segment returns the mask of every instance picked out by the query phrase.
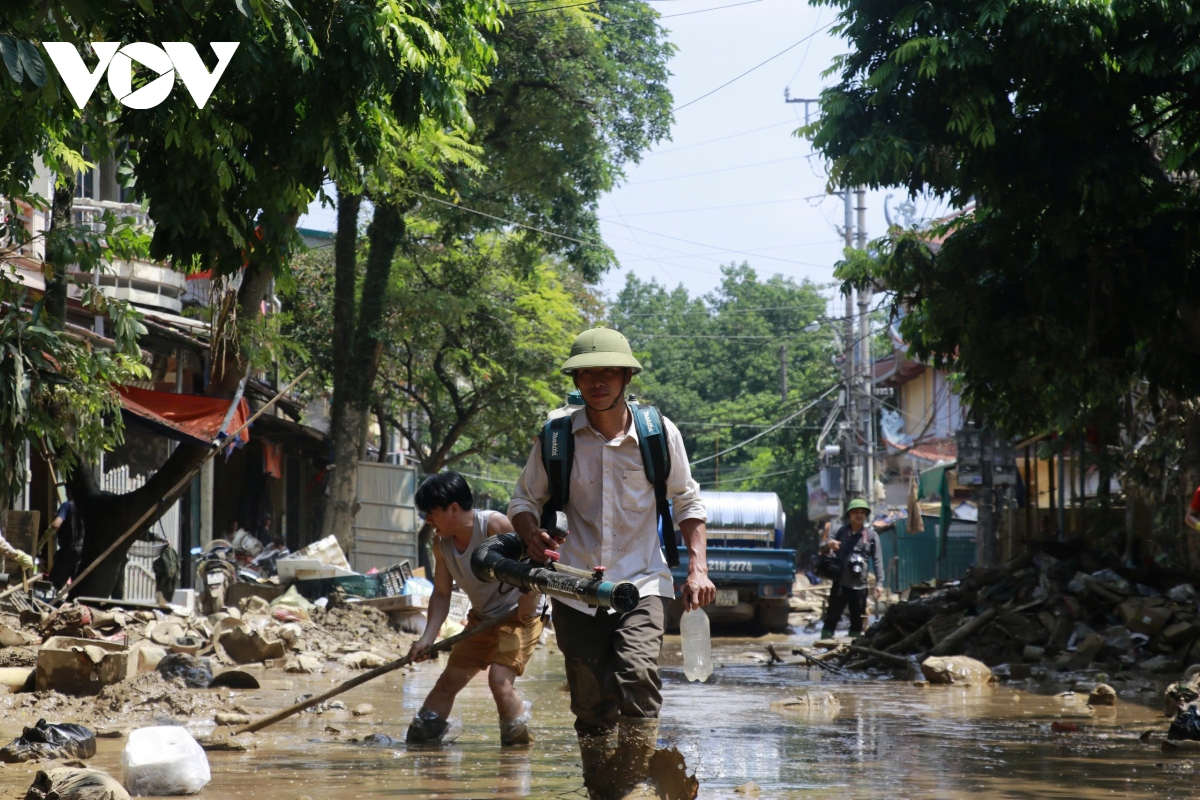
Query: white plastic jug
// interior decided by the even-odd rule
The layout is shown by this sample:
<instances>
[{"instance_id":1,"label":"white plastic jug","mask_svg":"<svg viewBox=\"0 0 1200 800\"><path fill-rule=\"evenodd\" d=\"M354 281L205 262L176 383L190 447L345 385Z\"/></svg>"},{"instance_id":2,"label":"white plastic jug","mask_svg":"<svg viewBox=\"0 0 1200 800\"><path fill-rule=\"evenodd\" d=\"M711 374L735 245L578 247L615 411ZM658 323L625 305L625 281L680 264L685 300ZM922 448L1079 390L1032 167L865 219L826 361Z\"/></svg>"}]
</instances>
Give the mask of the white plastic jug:
<instances>
[{"instance_id":1,"label":"white plastic jug","mask_svg":"<svg viewBox=\"0 0 1200 800\"><path fill-rule=\"evenodd\" d=\"M134 796L155 796L196 794L211 780L211 773L205 752L186 729L176 726L155 726L132 731L122 756L125 788Z\"/></svg>"},{"instance_id":2,"label":"white plastic jug","mask_svg":"<svg viewBox=\"0 0 1200 800\"><path fill-rule=\"evenodd\" d=\"M684 611L680 623L685 677L690 681L706 681L712 673L712 662L709 618L703 610Z\"/></svg>"}]
</instances>

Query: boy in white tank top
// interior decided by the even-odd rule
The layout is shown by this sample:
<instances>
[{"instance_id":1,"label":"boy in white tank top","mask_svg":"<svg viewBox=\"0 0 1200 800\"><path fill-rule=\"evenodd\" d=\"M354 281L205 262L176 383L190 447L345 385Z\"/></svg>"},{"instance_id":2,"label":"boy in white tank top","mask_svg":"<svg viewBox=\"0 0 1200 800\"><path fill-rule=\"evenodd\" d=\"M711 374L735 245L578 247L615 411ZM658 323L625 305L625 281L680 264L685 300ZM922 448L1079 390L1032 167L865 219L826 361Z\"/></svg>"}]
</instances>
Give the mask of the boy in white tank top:
<instances>
[{"instance_id":1,"label":"boy in white tank top","mask_svg":"<svg viewBox=\"0 0 1200 800\"><path fill-rule=\"evenodd\" d=\"M433 644L449 610L451 595L455 584L470 597L472 608L467 623L468 627L501 616L510 620L460 642L451 649L447 666L410 725L406 739L407 743L433 744L441 741L448 726L448 718L457 694L480 672L487 669L489 685L498 708L502 746L530 744L522 698L514 688L515 679L521 675L542 633L541 595L531 592L523 594L506 584L481 582L470 572L470 555L485 538L514 530L505 513L473 510L473 495L465 479L456 472L445 472L428 478L419 488L414 501L436 533L433 549L435 558L434 591L429 602L427 630L409 651L415 656Z\"/></svg>"}]
</instances>

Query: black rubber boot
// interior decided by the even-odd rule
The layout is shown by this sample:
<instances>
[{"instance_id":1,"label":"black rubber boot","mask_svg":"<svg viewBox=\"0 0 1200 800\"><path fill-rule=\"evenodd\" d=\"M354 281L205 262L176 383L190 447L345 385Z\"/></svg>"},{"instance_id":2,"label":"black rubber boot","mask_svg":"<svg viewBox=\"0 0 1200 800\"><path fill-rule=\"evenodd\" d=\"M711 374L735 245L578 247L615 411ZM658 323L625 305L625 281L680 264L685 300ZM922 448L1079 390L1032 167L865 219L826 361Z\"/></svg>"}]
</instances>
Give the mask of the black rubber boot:
<instances>
[{"instance_id":1,"label":"black rubber boot","mask_svg":"<svg viewBox=\"0 0 1200 800\"><path fill-rule=\"evenodd\" d=\"M411 722L406 735L406 744L428 745L441 743L449 726L449 721L440 717L437 713L422 707Z\"/></svg>"}]
</instances>

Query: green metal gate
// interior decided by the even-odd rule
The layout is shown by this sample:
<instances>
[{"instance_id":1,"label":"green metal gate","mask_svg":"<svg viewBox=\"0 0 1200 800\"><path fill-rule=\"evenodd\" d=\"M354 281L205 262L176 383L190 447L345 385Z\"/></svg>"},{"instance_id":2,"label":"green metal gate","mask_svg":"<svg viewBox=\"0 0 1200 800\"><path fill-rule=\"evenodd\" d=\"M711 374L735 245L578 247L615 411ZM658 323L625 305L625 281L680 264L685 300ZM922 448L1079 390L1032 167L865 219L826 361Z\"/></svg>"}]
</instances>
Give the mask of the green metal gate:
<instances>
[{"instance_id":1,"label":"green metal gate","mask_svg":"<svg viewBox=\"0 0 1200 800\"><path fill-rule=\"evenodd\" d=\"M925 531L911 536L907 532L907 519L898 520L893 528L880 534L885 567L892 590L898 592L914 584L934 579L941 581L960 579L975 562L975 523L959 520L952 521L945 556L941 561L936 558L939 517L923 515ZM898 556L894 569L892 559Z\"/></svg>"}]
</instances>

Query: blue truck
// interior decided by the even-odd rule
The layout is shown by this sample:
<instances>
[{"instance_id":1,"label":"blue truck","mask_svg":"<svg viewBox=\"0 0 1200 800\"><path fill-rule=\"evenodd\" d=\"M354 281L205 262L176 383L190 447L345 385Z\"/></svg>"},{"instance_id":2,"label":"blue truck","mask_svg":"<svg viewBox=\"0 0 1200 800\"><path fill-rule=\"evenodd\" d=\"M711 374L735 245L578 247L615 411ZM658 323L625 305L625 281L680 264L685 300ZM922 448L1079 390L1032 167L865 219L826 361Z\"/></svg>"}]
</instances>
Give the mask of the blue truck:
<instances>
[{"instance_id":1,"label":"blue truck","mask_svg":"<svg viewBox=\"0 0 1200 800\"><path fill-rule=\"evenodd\" d=\"M751 626L763 632L785 632L788 626L789 602L795 577L795 550L783 549L783 536L786 517L778 494L763 492L701 492L708 513L707 533L707 552L709 575L717 590L716 601L705 609L713 623ZM667 630L676 631L683 607L678 597L687 574L688 556L685 548L680 546L680 565L672 569L676 598L669 606Z\"/></svg>"}]
</instances>

